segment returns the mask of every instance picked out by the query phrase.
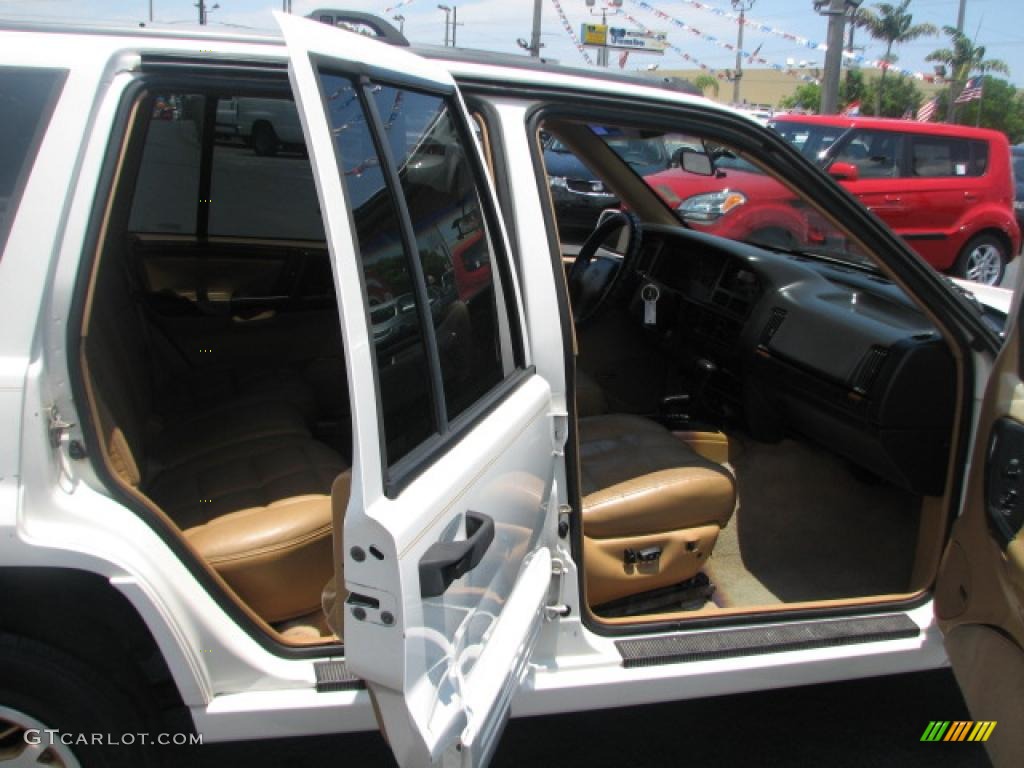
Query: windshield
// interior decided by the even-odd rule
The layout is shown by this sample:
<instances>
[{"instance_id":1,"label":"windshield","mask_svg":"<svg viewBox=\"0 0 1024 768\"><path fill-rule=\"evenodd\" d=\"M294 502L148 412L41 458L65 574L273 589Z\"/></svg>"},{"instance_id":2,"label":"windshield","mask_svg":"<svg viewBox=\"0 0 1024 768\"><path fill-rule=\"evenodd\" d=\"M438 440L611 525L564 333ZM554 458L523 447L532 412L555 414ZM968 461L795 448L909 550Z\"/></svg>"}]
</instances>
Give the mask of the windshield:
<instances>
[{"instance_id":1,"label":"windshield","mask_svg":"<svg viewBox=\"0 0 1024 768\"><path fill-rule=\"evenodd\" d=\"M751 157L711 136L692 133L672 133L593 124L586 126L654 190L686 226L706 233L780 250L835 259L860 266L870 264L855 244L815 209L814 201L798 194L766 172ZM594 228L602 211L623 206L608 190L612 185L595 174L585 181L563 176L564 161L546 154L552 196L563 242L581 243ZM786 123L810 153L830 145L843 130L827 131ZM567 146L553 135L545 146L549 152L573 155Z\"/></svg>"}]
</instances>

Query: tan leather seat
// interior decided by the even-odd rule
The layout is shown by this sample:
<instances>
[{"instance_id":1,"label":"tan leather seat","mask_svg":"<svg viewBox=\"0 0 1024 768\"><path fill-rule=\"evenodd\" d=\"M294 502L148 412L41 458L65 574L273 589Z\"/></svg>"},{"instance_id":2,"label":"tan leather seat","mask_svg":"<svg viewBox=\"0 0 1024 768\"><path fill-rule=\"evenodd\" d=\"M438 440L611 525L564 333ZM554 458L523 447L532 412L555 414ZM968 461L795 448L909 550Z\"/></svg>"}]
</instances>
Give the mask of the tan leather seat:
<instances>
[{"instance_id":1,"label":"tan leather seat","mask_svg":"<svg viewBox=\"0 0 1024 768\"><path fill-rule=\"evenodd\" d=\"M152 383L162 372L152 370L137 323L125 323L127 299L109 270L117 269L113 262L101 269L83 344L85 368L98 416L98 428L112 470L125 482L150 498L179 526L190 543L256 613L269 622L284 621L319 610L322 589L333 574L331 484L348 466L340 454L310 436L303 417L294 404L264 396L246 397L167 417L156 404Z\"/></svg>"},{"instance_id":2,"label":"tan leather seat","mask_svg":"<svg viewBox=\"0 0 1024 768\"><path fill-rule=\"evenodd\" d=\"M735 480L725 468L702 457L660 425L642 417L620 414L610 414L579 419L581 481L583 500L584 555L589 603L595 605L679 583L697 574L712 551L719 532L730 521L736 502Z\"/></svg>"}]
</instances>

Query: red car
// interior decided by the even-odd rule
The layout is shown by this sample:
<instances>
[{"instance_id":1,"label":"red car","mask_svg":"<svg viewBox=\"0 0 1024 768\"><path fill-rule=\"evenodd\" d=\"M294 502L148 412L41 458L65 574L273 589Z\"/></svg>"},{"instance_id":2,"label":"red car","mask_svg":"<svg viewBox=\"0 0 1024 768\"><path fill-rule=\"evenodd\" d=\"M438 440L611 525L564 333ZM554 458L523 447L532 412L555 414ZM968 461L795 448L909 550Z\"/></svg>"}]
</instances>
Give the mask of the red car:
<instances>
[{"instance_id":1,"label":"red car","mask_svg":"<svg viewBox=\"0 0 1024 768\"><path fill-rule=\"evenodd\" d=\"M823 116L781 116L770 125L809 158L818 163L902 237L934 268L990 285L999 284L1008 262L1020 251L1021 233L1013 210L1014 191L1009 144L1004 134L984 129L896 120ZM691 226L725 237L783 247L827 247L837 233L811 209L800 205L786 188L750 164L729 154L716 158L707 176L677 168L644 177Z\"/></svg>"},{"instance_id":2,"label":"red car","mask_svg":"<svg viewBox=\"0 0 1024 768\"><path fill-rule=\"evenodd\" d=\"M1015 192L1010 149L1006 136L1000 132L964 126L875 118L794 115L777 117L769 125L809 158L819 164L910 244L932 267L987 284L998 284L1009 261L1020 251L1021 234L1013 209Z\"/></svg>"},{"instance_id":3,"label":"red car","mask_svg":"<svg viewBox=\"0 0 1024 768\"><path fill-rule=\"evenodd\" d=\"M727 238L786 248L825 245L828 229L822 218L806 207L797 205L797 200L787 188L746 161L731 155L715 158L714 173L707 175L692 173L678 166L643 178L694 228Z\"/></svg>"}]
</instances>

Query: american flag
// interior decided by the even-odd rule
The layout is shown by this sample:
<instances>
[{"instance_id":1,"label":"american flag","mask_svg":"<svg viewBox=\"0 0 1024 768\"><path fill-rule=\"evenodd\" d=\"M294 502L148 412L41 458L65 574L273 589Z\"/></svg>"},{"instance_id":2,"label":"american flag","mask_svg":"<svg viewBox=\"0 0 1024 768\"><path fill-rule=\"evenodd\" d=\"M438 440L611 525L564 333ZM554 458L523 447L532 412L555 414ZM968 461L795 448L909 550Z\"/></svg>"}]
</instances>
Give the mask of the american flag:
<instances>
[{"instance_id":1,"label":"american flag","mask_svg":"<svg viewBox=\"0 0 1024 768\"><path fill-rule=\"evenodd\" d=\"M976 77L968 80L958 97L956 98L954 103L958 104L965 103L982 98L983 81L981 77Z\"/></svg>"},{"instance_id":2,"label":"american flag","mask_svg":"<svg viewBox=\"0 0 1024 768\"><path fill-rule=\"evenodd\" d=\"M929 122L936 111L938 103L938 99L936 96L921 106L917 111L916 120L922 122Z\"/></svg>"}]
</instances>

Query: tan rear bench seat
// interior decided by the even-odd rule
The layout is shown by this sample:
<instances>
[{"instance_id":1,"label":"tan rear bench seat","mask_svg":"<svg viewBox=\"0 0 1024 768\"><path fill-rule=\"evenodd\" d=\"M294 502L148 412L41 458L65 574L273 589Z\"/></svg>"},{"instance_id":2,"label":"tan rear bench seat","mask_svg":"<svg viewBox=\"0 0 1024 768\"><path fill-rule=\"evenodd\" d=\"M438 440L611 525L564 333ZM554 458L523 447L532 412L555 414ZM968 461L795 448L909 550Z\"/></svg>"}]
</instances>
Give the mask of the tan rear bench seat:
<instances>
[{"instance_id":1,"label":"tan rear bench seat","mask_svg":"<svg viewBox=\"0 0 1024 768\"><path fill-rule=\"evenodd\" d=\"M196 412L157 416L162 411L154 401L153 382L165 372L152 371L137 313L124 305L130 301L113 263L101 268L83 341L84 366L97 407L101 437L112 469L127 483L149 497L180 527L189 541L252 609L270 623L310 614L319 607L321 591L333 574L330 488L335 477L348 467L342 456L310 436L301 413L290 403L273 400L271 395L224 402Z\"/></svg>"}]
</instances>

